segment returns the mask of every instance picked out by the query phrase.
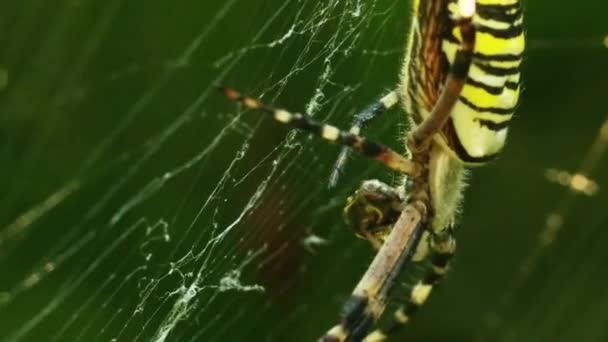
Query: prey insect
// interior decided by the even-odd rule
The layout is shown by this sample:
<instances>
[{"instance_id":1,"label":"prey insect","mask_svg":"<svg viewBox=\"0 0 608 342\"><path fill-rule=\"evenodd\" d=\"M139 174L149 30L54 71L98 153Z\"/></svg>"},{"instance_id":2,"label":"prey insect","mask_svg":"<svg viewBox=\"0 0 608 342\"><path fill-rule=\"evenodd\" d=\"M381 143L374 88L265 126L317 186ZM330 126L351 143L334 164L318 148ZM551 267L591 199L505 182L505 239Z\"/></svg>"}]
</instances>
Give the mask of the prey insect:
<instances>
[{"instance_id":1,"label":"prey insect","mask_svg":"<svg viewBox=\"0 0 608 342\"><path fill-rule=\"evenodd\" d=\"M347 201L344 213L346 222L357 234L370 242L377 254L343 308L340 322L320 338L324 341L382 341L399 330L424 303L433 289L446 274L456 247L454 228L464 186L466 167L483 164L496 156L504 146L509 123L518 102L520 87L520 66L524 50L523 17L520 0L413 0L414 15L399 86L356 116L350 131L344 131L330 125L317 122L305 115L270 106L229 88L221 88L226 97L254 110L267 113L279 122L307 132L376 160L388 168L405 176L403 183L394 188L376 180L365 181ZM411 157L406 157L384 145L359 134L366 122L399 104L408 115L412 126L403 139ZM394 299L401 304L387 324L381 324L370 333L371 328L378 323L402 270L409 261L426 263L424 273L415 283L407 297ZM347 157L347 153L344 149L329 180L334 185Z\"/></svg>"}]
</instances>

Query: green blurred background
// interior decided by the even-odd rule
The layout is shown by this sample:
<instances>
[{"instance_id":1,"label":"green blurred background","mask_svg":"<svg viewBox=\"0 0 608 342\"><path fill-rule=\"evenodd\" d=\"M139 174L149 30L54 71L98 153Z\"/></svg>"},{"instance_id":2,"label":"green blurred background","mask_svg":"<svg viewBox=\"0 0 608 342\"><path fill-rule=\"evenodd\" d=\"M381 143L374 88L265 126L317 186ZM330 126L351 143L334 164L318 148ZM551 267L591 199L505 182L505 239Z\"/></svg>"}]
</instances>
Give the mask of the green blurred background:
<instances>
[{"instance_id":1,"label":"green blurred background","mask_svg":"<svg viewBox=\"0 0 608 342\"><path fill-rule=\"evenodd\" d=\"M335 323L341 306L374 255L368 246L345 229L341 219L342 202L363 180L372 177L395 183L396 176L363 158L353 157L335 190L327 190L327 182L338 148L286 129L255 113L243 112L214 92L214 82L227 85L346 128L354 112L396 84L409 20L409 0L369 0L311 1L307 0L217 1L58 1L26 0L0 2L0 340L5 341L247 341L311 341ZM602 153L608 138L596 139L607 114L608 50L606 46L608 2L596 0L575 3L538 0L524 2L529 45L523 70L524 93L505 151L497 161L472 172L458 235L459 248L450 276L397 341L608 341L608 256L607 159ZM401 134L407 118L395 110L370 126L367 134L402 150ZM570 190L547 177L550 168L575 174L582 169L598 188L591 196Z\"/></svg>"}]
</instances>

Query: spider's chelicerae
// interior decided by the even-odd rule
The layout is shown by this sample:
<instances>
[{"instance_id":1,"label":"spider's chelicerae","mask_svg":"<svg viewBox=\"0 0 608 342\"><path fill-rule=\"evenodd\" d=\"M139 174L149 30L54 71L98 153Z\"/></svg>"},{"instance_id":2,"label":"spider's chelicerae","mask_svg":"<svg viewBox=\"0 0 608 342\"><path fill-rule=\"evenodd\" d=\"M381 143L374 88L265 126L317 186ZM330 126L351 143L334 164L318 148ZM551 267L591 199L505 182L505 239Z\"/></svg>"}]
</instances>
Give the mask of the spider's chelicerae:
<instances>
[{"instance_id":1,"label":"spider's chelicerae","mask_svg":"<svg viewBox=\"0 0 608 342\"><path fill-rule=\"evenodd\" d=\"M497 155L504 145L508 126L518 101L520 86L520 65L524 49L523 18L520 0L413 0L414 16L400 82L397 88L356 116L350 131L343 131L333 126L319 123L304 115L269 106L229 88L221 88L225 95L249 108L271 114L277 121L311 133L329 141L345 146L330 180L334 184L338 173L350 149L377 160L389 168L404 175L407 180L395 188L375 180L366 181L348 200L344 212L347 224L360 236L368 240L377 251L376 256L343 308L340 323L329 330L321 339L325 341L381 341L404 325L428 297L432 289L445 275L455 250L454 225L464 183L465 167L485 163ZM412 126L405 136L405 142L412 158L407 158L385 146L359 135L361 127L375 116L399 104L409 116ZM428 260L424 273L406 298L397 298L402 304L395 312L391 323L368 333L384 311L390 293L405 264L409 261Z\"/></svg>"}]
</instances>

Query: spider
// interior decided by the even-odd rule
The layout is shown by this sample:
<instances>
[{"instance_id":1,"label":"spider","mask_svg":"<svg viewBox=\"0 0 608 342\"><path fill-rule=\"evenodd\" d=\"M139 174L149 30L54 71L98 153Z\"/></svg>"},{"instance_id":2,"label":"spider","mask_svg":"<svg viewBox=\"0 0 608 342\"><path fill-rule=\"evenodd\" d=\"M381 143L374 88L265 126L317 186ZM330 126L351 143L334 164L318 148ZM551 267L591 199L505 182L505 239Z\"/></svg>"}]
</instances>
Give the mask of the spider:
<instances>
[{"instance_id":1,"label":"spider","mask_svg":"<svg viewBox=\"0 0 608 342\"><path fill-rule=\"evenodd\" d=\"M344 147L329 180L333 186L351 150L378 161L388 168L405 176L403 183L395 188L376 180L364 181L359 189L347 200L344 215L347 224L361 237L369 241L378 253L343 307L341 321L321 337L321 341L381 341L401 328L424 303L433 289L446 274L455 251L454 226L465 183L466 167L484 164L495 157L505 144L508 125L518 103L520 87L520 66L524 49L523 17L520 0L413 0L414 16L399 85L356 116L349 131L343 131L334 126L317 122L305 115L270 106L230 88L220 88L228 99L238 102L250 109L271 114L276 121L313 134ZM405 145L411 157L405 156L381 144L360 135L361 130L369 120L399 104L410 117L411 128L405 135ZM427 260L424 273L412 288L409 297L399 298L402 304L395 312L391 323L369 332L382 315L399 275L409 261L419 262Z\"/></svg>"}]
</instances>

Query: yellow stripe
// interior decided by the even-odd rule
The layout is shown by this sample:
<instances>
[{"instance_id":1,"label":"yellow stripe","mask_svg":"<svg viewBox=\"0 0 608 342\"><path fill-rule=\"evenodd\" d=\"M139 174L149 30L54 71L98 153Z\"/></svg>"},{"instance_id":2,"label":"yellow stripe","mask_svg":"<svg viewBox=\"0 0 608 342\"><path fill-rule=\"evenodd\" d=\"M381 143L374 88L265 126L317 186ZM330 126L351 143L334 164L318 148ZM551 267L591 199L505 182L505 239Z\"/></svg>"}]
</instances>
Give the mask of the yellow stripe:
<instances>
[{"instance_id":1,"label":"yellow stripe","mask_svg":"<svg viewBox=\"0 0 608 342\"><path fill-rule=\"evenodd\" d=\"M468 85L463 88L461 95L472 103L479 107L491 107L505 109L511 109L517 101L519 94L519 89L515 90L512 90L505 87L502 90L502 94L496 95L491 94L480 88L479 88Z\"/></svg>"},{"instance_id":2,"label":"yellow stripe","mask_svg":"<svg viewBox=\"0 0 608 342\"><path fill-rule=\"evenodd\" d=\"M284 110L279 109L275 111L274 116L275 120L279 122L285 123L289 123L292 120L293 116L292 114Z\"/></svg>"},{"instance_id":3,"label":"yellow stripe","mask_svg":"<svg viewBox=\"0 0 608 342\"><path fill-rule=\"evenodd\" d=\"M489 74L484 71L474 64L470 67L469 76L473 79L493 87L503 87L506 81L512 82L519 83L520 76L519 73L507 76L495 75Z\"/></svg>"},{"instance_id":4,"label":"yellow stripe","mask_svg":"<svg viewBox=\"0 0 608 342\"><path fill-rule=\"evenodd\" d=\"M387 337L384 333L378 330L375 330L370 334L366 336L363 340L363 342L378 342L385 341Z\"/></svg>"},{"instance_id":5,"label":"yellow stripe","mask_svg":"<svg viewBox=\"0 0 608 342\"><path fill-rule=\"evenodd\" d=\"M449 268L447 267L440 267L433 265L432 264L432 268L433 272L439 275L443 275L447 274Z\"/></svg>"},{"instance_id":6,"label":"yellow stripe","mask_svg":"<svg viewBox=\"0 0 608 342\"><path fill-rule=\"evenodd\" d=\"M431 291L433 286L429 284L424 284L420 282L416 284L412 290L411 295L411 299L412 303L417 304L415 305L421 306L427 299Z\"/></svg>"},{"instance_id":7,"label":"yellow stripe","mask_svg":"<svg viewBox=\"0 0 608 342\"><path fill-rule=\"evenodd\" d=\"M507 114L509 115L501 114L495 114L491 112L481 112L471 109L466 112L467 116L471 121L480 120L486 120L491 121L496 124L499 124L511 120L513 114ZM475 125L479 125L478 123Z\"/></svg>"},{"instance_id":8,"label":"yellow stripe","mask_svg":"<svg viewBox=\"0 0 608 342\"><path fill-rule=\"evenodd\" d=\"M516 54L518 55L524 53L525 40L523 32L519 36L505 39L497 38L488 33L477 32L476 36L475 51L487 55Z\"/></svg>"},{"instance_id":9,"label":"yellow stripe","mask_svg":"<svg viewBox=\"0 0 608 342\"><path fill-rule=\"evenodd\" d=\"M525 36L523 32L519 35L515 37L505 38L497 38L489 33L476 31L475 52L487 55L499 55L508 54L519 55L523 54L525 45ZM462 41L461 33L459 27L455 26L452 31L453 36Z\"/></svg>"},{"instance_id":10,"label":"yellow stripe","mask_svg":"<svg viewBox=\"0 0 608 342\"><path fill-rule=\"evenodd\" d=\"M335 338L339 341L343 341L347 338L347 334L342 325L337 325L333 327L326 333L326 336L330 336Z\"/></svg>"},{"instance_id":11,"label":"yellow stripe","mask_svg":"<svg viewBox=\"0 0 608 342\"><path fill-rule=\"evenodd\" d=\"M394 317L395 321L400 323L401 324L405 324L409 321L409 317L408 316L405 312L402 306L401 308L400 308L394 312Z\"/></svg>"},{"instance_id":12,"label":"yellow stripe","mask_svg":"<svg viewBox=\"0 0 608 342\"><path fill-rule=\"evenodd\" d=\"M520 59L516 61L491 61L485 62L485 61L479 64L485 64L494 67L503 68L507 69L508 68L516 68L520 66L522 61L522 59Z\"/></svg>"},{"instance_id":13,"label":"yellow stripe","mask_svg":"<svg viewBox=\"0 0 608 342\"><path fill-rule=\"evenodd\" d=\"M321 134L324 139L332 141L336 141L339 138L340 134L340 130L337 128L333 126L328 125L324 125L322 128Z\"/></svg>"},{"instance_id":14,"label":"yellow stripe","mask_svg":"<svg viewBox=\"0 0 608 342\"><path fill-rule=\"evenodd\" d=\"M419 9L420 1L421 0L414 0L413 3L413 9L415 14L417 14Z\"/></svg>"}]
</instances>

